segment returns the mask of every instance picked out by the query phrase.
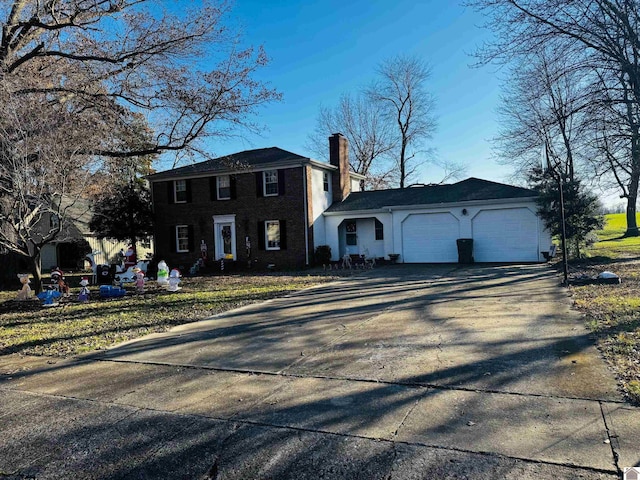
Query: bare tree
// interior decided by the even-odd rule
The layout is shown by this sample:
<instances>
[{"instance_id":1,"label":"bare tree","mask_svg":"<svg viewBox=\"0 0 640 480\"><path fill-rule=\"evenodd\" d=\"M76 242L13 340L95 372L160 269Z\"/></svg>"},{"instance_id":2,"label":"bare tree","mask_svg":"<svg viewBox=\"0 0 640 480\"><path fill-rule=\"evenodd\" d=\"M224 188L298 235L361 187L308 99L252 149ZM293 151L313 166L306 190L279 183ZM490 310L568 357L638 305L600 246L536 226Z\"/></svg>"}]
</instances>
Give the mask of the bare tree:
<instances>
[{"instance_id":1,"label":"bare tree","mask_svg":"<svg viewBox=\"0 0 640 480\"><path fill-rule=\"evenodd\" d=\"M640 180L640 82L640 1L636 0L469 0L467 4L475 7L487 15L488 25L496 34L496 41L482 48L478 55L481 62L508 61L542 48L558 50L574 46L583 49L589 61L592 75L603 80L599 85L608 91L602 96L611 115L624 123L625 148L615 148L616 157L614 162L611 158L603 159L611 169L623 167L624 171L609 171L622 181L622 194L627 200L627 235L632 236L640 235L636 221L636 206ZM600 130L609 139L610 134L617 135L615 129L606 127Z\"/></svg>"},{"instance_id":2,"label":"bare tree","mask_svg":"<svg viewBox=\"0 0 640 480\"><path fill-rule=\"evenodd\" d=\"M496 149L503 162L516 165L521 175L541 166L542 152L553 157L554 164L560 169L558 173L573 181L576 173L576 163L586 161L586 152L592 124L589 109L593 99L592 86L589 82L589 71L582 68L579 56L573 56L565 50L561 52L535 52L513 65L506 82L498 111L502 125L499 135L495 140Z\"/></svg>"},{"instance_id":3,"label":"bare tree","mask_svg":"<svg viewBox=\"0 0 640 480\"><path fill-rule=\"evenodd\" d=\"M388 154L394 148L389 125L383 118L382 112L378 104L372 103L362 96L354 97L343 95L335 108L322 107L318 115L315 129L313 133L309 135L307 144L310 149L321 158L326 158L328 153L327 146L327 137L333 133L339 132L344 134L349 140L349 155L351 167L354 172L364 175L365 179L361 181L361 190L383 188L391 183L394 166L391 162Z\"/></svg>"},{"instance_id":4,"label":"bare tree","mask_svg":"<svg viewBox=\"0 0 640 480\"><path fill-rule=\"evenodd\" d=\"M6 250L26 256L35 262L43 245L55 239L63 229L68 204L81 196L89 183L90 173L99 171L109 159L139 158L162 153L205 155L203 139L231 135L238 128L256 128L248 119L258 106L279 98L279 94L253 77L255 72L268 62L261 48L241 48L238 37L224 25L229 8L224 1L202 0L197 8L172 14L162 9L162 2L150 0L9 0L0 3L2 34L0 38L0 151L0 202L2 209L0 245ZM56 218L55 228L48 228L49 217ZM33 266L34 276L39 276L39 267Z\"/></svg>"},{"instance_id":5,"label":"bare tree","mask_svg":"<svg viewBox=\"0 0 640 480\"><path fill-rule=\"evenodd\" d=\"M382 106L386 120L397 127L396 134L397 139L395 157L399 174L399 184L401 189L407 185L407 180L415 171L419 163L419 155L428 153L423 144L433 135L436 125L433 111L434 107L434 100L432 96L426 89L426 84L431 72L424 62L414 57L397 56L381 63L377 70L378 78L367 91L370 98Z\"/></svg>"}]
</instances>

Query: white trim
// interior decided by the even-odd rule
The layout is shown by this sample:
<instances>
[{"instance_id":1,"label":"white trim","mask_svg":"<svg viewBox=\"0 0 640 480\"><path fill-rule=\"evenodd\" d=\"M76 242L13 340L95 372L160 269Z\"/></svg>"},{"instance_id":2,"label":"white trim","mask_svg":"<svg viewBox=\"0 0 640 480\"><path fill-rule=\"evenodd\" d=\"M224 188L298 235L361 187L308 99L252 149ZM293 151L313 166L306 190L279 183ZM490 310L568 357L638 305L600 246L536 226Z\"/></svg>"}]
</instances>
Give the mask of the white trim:
<instances>
[{"instance_id":1,"label":"white trim","mask_svg":"<svg viewBox=\"0 0 640 480\"><path fill-rule=\"evenodd\" d=\"M188 244L189 246L189 225L177 225L176 224L175 229L176 252L177 253L188 253L189 251ZM182 251L179 247L180 243L180 238L178 234L178 229L180 228L186 228L187 232L187 237L186 235L187 243L187 249Z\"/></svg>"},{"instance_id":2,"label":"white trim","mask_svg":"<svg viewBox=\"0 0 640 480\"><path fill-rule=\"evenodd\" d=\"M265 250L272 251L277 251L281 249L280 245L281 243L281 233L280 220L264 220L265 240ZM278 225L278 247L269 247L269 237L268 224L270 223Z\"/></svg>"},{"instance_id":3,"label":"white trim","mask_svg":"<svg viewBox=\"0 0 640 480\"><path fill-rule=\"evenodd\" d=\"M218 260L225 257L222 253L224 250L221 232L224 225L231 225L231 244L233 260L237 260L236 235L236 214L230 214L228 215L216 215L212 216L214 227L214 245L216 260Z\"/></svg>"}]
</instances>

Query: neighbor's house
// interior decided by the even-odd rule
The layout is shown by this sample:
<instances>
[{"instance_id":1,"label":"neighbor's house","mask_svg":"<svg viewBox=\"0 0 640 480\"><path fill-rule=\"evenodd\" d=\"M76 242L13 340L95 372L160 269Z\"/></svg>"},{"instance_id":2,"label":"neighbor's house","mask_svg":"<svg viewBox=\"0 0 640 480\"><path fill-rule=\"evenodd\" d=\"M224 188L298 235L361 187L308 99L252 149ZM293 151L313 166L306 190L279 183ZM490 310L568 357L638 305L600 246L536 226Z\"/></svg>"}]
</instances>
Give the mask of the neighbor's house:
<instances>
[{"instance_id":1,"label":"neighbor's house","mask_svg":"<svg viewBox=\"0 0 640 480\"><path fill-rule=\"evenodd\" d=\"M321 162L274 147L247 151L147 176L152 191L155 219L156 258L165 260L169 265L187 268L201 256L202 245L206 245L206 255L209 260L233 260L245 265L249 263L264 267L271 264L281 268L299 268L313 263L314 246L324 243L326 238L322 214L331 205L344 199L353 191L357 191L363 177L349 170L347 139L337 133L330 138L330 162Z\"/></svg>"},{"instance_id":2,"label":"neighbor's house","mask_svg":"<svg viewBox=\"0 0 640 480\"><path fill-rule=\"evenodd\" d=\"M206 245L207 258L217 260L222 258L282 267L301 267L312 263L314 248L329 244L334 261L348 254L357 254L375 258L394 256L401 262L458 262L457 238L473 239L475 262L536 262L545 260L542 252L548 252L551 240L536 212L535 191L473 178L451 185L434 185L401 189L359 192L361 176L349 171L347 139L338 133L329 138L330 163L317 161L275 147L248 151L155 174L150 176L156 220L155 235L157 254L172 265L189 266L201 255L201 244Z\"/></svg>"},{"instance_id":3,"label":"neighbor's house","mask_svg":"<svg viewBox=\"0 0 640 480\"><path fill-rule=\"evenodd\" d=\"M94 252L95 261L99 264L110 264L119 262L119 254L121 250L127 250L130 243L107 238L99 239L89 226L93 213L90 201L79 197L66 207L65 220L62 230L55 240L43 247L41 255L41 267L43 272L49 272L53 267L58 267L65 271L83 268L89 268L89 262L85 260L85 253ZM153 253L153 239L144 239L138 241L136 247L138 259L144 259ZM49 222L52 228L57 220L55 216L50 216L44 219Z\"/></svg>"}]
</instances>

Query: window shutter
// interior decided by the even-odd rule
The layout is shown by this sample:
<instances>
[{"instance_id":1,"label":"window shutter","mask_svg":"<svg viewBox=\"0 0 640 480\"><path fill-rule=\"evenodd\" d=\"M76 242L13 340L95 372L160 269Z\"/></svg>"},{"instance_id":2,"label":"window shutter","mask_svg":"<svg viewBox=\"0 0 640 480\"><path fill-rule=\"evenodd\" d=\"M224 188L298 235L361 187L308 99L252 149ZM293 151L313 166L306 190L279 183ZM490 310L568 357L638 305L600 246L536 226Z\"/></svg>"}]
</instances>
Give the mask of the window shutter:
<instances>
[{"instance_id":1,"label":"window shutter","mask_svg":"<svg viewBox=\"0 0 640 480\"><path fill-rule=\"evenodd\" d=\"M230 177L230 198L232 199L236 199L237 197L236 181L236 177L232 174Z\"/></svg>"},{"instance_id":2,"label":"window shutter","mask_svg":"<svg viewBox=\"0 0 640 480\"><path fill-rule=\"evenodd\" d=\"M256 193L257 197L263 197L264 195L263 180L263 172L257 172L255 173L256 179Z\"/></svg>"},{"instance_id":3,"label":"window shutter","mask_svg":"<svg viewBox=\"0 0 640 480\"><path fill-rule=\"evenodd\" d=\"M217 177L214 176L209 178L210 199L210 200L215 201L217 200Z\"/></svg>"},{"instance_id":4,"label":"window shutter","mask_svg":"<svg viewBox=\"0 0 640 480\"><path fill-rule=\"evenodd\" d=\"M192 202L191 187L191 180L189 179L187 180L186 181L186 201L187 203L191 203Z\"/></svg>"},{"instance_id":5,"label":"window shutter","mask_svg":"<svg viewBox=\"0 0 640 480\"><path fill-rule=\"evenodd\" d=\"M193 252L194 250L194 230L193 225L189 225L188 228L188 248L189 252Z\"/></svg>"},{"instance_id":6,"label":"window shutter","mask_svg":"<svg viewBox=\"0 0 640 480\"><path fill-rule=\"evenodd\" d=\"M265 235L265 222L258 221L258 245L260 250L265 250L266 248Z\"/></svg>"},{"instance_id":7,"label":"window shutter","mask_svg":"<svg viewBox=\"0 0 640 480\"><path fill-rule=\"evenodd\" d=\"M170 250L173 254L177 252L176 237L176 227L174 226L170 226L169 229L169 238Z\"/></svg>"},{"instance_id":8,"label":"window shutter","mask_svg":"<svg viewBox=\"0 0 640 480\"><path fill-rule=\"evenodd\" d=\"M283 196L281 195L285 195L285 170L281 170L276 171L278 172L278 195Z\"/></svg>"},{"instance_id":9,"label":"window shutter","mask_svg":"<svg viewBox=\"0 0 640 480\"><path fill-rule=\"evenodd\" d=\"M286 243L287 238L286 227L286 221L284 220L279 220L280 234L280 250L286 250L287 246L287 241Z\"/></svg>"},{"instance_id":10,"label":"window shutter","mask_svg":"<svg viewBox=\"0 0 640 480\"><path fill-rule=\"evenodd\" d=\"M171 204L175 203L174 192L174 188L175 182L173 181L168 181L167 184L167 191L168 203Z\"/></svg>"}]
</instances>

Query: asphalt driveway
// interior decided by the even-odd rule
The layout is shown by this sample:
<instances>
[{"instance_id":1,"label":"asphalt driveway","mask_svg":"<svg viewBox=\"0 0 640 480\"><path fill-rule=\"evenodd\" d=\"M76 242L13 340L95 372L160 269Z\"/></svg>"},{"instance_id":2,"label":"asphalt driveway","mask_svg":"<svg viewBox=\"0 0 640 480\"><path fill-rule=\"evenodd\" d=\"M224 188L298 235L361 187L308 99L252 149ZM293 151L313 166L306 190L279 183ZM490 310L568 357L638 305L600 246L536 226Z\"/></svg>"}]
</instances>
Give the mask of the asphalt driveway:
<instances>
[{"instance_id":1,"label":"asphalt driveway","mask_svg":"<svg viewBox=\"0 0 640 480\"><path fill-rule=\"evenodd\" d=\"M348 279L228 313L128 343L96 356L53 364L14 357L0 358L0 478L148 478L285 479L346 478L381 479L488 478L575 479L618 478L622 468L640 464L640 410L622 403L614 378L598 355L579 315L570 309L570 300L552 272L544 265L458 267L450 266L392 266L356 275Z\"/></svg>"}]
</instances>

